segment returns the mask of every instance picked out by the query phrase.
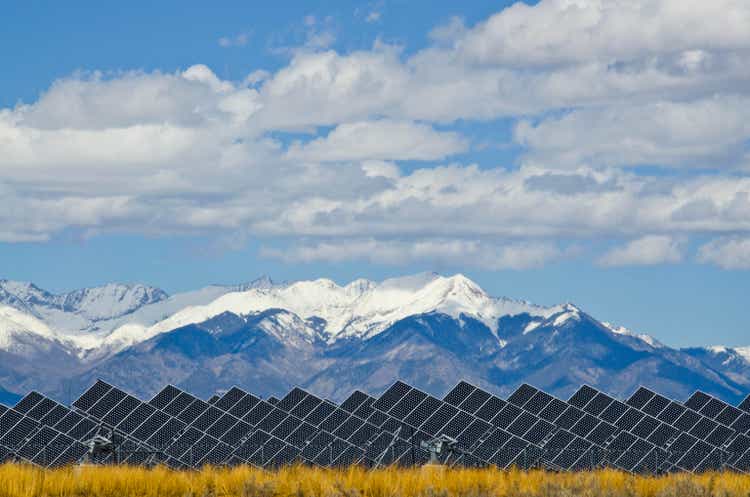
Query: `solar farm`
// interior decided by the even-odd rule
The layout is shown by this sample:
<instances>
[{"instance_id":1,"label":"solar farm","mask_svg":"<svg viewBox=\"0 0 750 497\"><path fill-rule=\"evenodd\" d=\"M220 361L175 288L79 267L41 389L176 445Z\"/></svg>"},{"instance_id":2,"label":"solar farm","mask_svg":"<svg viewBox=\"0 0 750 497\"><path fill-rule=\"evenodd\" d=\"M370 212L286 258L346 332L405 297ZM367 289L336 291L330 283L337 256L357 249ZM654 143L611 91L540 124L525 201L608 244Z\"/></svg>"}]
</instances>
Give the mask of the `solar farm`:
<instances>
[{"instance_id":1,"label":"solar farm","mask_svg":"<svg viewBox=\"0 0 750 497\"><path fill-rule=\"evenodd\" d=\"M624 402L584 385L565 401L524 383L505 400L467 382L460 382L441 399L400 381L395 383L377 398L357 390L339 405L296 387L281 398L264 399L235 387L206 401L170 385L146 402L106 382L98 381L68 407L33 391L12 407L0 406L0 462L24 462L47 468L79 464L164 466L178 470L211 466L247 466L274 468L297 464L328 468L359 466L364 468L411 467L440 463L447 466L531 469L535 468L563 472L611 468L633 474L698 473L716 470L750 473L750 395L737 407L699 391L682 403L641 387Z\"/></svg>"}]
</instances>

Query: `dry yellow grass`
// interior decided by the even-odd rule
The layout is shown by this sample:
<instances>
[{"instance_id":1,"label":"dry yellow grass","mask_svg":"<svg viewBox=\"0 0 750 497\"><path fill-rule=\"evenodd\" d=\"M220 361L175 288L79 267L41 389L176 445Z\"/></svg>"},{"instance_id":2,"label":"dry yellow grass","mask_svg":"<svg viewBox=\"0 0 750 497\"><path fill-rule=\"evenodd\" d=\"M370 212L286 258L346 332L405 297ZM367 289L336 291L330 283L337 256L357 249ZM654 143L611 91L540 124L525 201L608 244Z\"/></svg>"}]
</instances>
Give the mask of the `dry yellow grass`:
<instances>
[{"instance_id":1,"label":"dry yellow grass","mask_svg":"<svg viewBox=\"0 0 750 497\"><path fill-rule=\"evenodd\" d=\"M612 470L558 474L541 471L502 471L490 469L396 469L368 470L357 467L339 470L330 470L300 466L288 467L275 471L267 471L246 467L222 468L205 468L199 471L175 471L160 467L149 469L138 467L71 467L48 470L17 464L0 465L0 497L68 496L73 497L189 497L250 496L267 497L280 496L301 497L305 496L328 497L430 497L537 496L596 497L643 496L647 497L750 496L750 476L728 473L712 473L700 475L678 474L660 477L633 476Z\"/></svg>"}]
</instances>

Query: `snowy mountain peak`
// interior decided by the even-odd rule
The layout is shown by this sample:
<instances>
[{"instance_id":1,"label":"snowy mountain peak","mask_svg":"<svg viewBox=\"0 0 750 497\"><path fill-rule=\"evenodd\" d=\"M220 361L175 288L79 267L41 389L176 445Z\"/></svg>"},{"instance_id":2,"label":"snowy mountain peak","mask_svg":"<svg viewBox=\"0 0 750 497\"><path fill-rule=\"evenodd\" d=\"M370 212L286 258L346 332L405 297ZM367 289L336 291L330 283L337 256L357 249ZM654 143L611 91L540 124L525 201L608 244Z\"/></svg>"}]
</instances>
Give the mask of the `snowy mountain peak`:
<instances>
[{"instance_id":1,"label":"snowy mountain peak","mask_svg":"<svg viewBox=\"0 0 750 497\"><path fill-rule=\"evenodd\" d=\"M525 302L492 298L470 279L461 274L445 277L431 273L388 279L378 283L362 279L354 281L343 287L328 279L320 279L226 294L208 304L186 308L143 332L150 336L192 323L199 323L225 312L246 315L270 309L283 309L295 314L304 320L317 317L325 322L324 332L330 342L346 337L366 338L378 334L396 322L410 316L434 312L444 313L457 318L464 314L484 322L490 330L496 331L498 317L503 315L525 313L546 317L560 311L560 307L546 308L534 306Z\"/></svg>"},{"instance_id":2,"label":"snowy mountain peak","mask_svg":"<svg viewBox=\"0 0 750 497\"><path fill-rule=\"evenodd\" d=\"M60 296L62 308L67 311L79 313L92 321L96 321L125 315L143 306L166 299L168 295L160 289L143 285L127 285L111 283L103 286L78 290Z\"/></svg>"},{"instance_id":3,"label":"snowy mountain peak","mask_svg":"<svg viewBox=\"0 0 750 497\"><path fill-rule=\"evenodd\" d=\"M39 318L44 318L54 311L75 314L86 320L96 321L118 317L129 313L142 306L166 299L168 295L160 289L140 284L133 285L112 283L96 287L80 289L60 294L53 294L36 286L32 283L7 280L0 280L0 303L28 312Z\"/></svg>"},{"instance_id":4,"label":"snowy mountain peak","mask_svg":"<svg viewBox=\"0 0 750 497\"><path fill-rule=\"evenodd\" d=\"M46 324L34 317L24 313L12 307L0 305L0 350L10 350L19 343L19 336L36 336L45 339L54 339L55 335Z\"/></svg>"}]
</instances>

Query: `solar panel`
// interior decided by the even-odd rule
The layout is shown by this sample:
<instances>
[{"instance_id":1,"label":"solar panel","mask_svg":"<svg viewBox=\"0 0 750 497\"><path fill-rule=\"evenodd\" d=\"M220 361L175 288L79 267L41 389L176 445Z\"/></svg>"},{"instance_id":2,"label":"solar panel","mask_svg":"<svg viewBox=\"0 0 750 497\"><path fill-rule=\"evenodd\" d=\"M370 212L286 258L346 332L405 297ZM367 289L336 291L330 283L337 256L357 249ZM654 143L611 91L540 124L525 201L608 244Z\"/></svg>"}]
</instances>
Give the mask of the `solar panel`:
<instances>
[{"instance_id":1,"label":"solar panel","mask_svg":"<svg viewBox=\"0 0 750 497\"><path fill-rule=\"evenodd\" d=\"M669 449L670 454L668 460L670 462L677 464L699 440L687 433L681 433L670 446Z\"/></svg>"},{"instance_id":2,"label":"solar panel","mask_svg":"<svg viewBox=\"0 0 750 497\"><path fill-rule=\"evenodd\" d=\"M617 400L615 400L601 413L599 417L604 420L610 423L614 423L618 420L628 411L629 407L625 404Z\"/></svg>"},{"instance_id":3,"label":"solar panel","mask_svg":"<svg viewBox=\"0 0 750 497\"><path fill-rule=\"evenodd\" d=\"M402 420L416 408L427 396L427 394L416 389L412 389L405 394L387 413L396 418Z\"/></svg>"},{"instance_id":4,"label":"solar panel","mask_svg":"<svg viewBox=\"0 0 750 497\"><path fill-rule=\"evenodd\" d=\"M493 430L489 435L479 440L479 444L473 452L473 455L485 461L491 461L493 456L509 441L512 436L503 430Z\"/></svg>"},{"instance_id":5,"label":"solar panel","mask_svg":"<svg viewBox=\"0 0 750 497\"><path fill-rule=\"evenodd\" d=\"M525 433L537 422L538 418L532 414L524 411L525 412L520 413L516 418L507 428L508 431L513 434L523 438Z\"/></svg>"},{"instance_id":6,"label":"solar panel","mask_svg":"<svg viewBox=\"0 0 750 497\"><path fill-rule=\"evenodd\" d=\"M167 385L150 400L149 403L150 404L158 409L163 409L173 401L181 392L179 389L172 385Z\"/></svg>"},{"instance_id":7,"label":"solar panel","mask_svg":"<svg viewBox=\"0 0 750 497\"><path fill-rule=\"evenodd\" d=\"M525 439L534 444L539 445L555 430L555 426L551 423L541 419L539 419L526 433L524 436Z\"/></svg>"},{"instance_id":8,"label":"solar panel","mask_svg":"<svg viewBox=\"0 0 750 497\"><path fill-rule=\"evenodd\" d=\"M643 406L642 411L652 416L657 416L670 404L670 400L663 396L656 394Z\"/></svg>"},{"instance_id":9,"label":"solar panel","mask_svg":"<svg viewBox=\"0 0 750 497\"><path fill-rule=\"evenodd\" d=\"M441 406L441 401L434 397L428 396L404 419L405 423L418 428Z\"/></svg>"},{"instance_id":10,"label":"solar panel","mask_svg":"<svg viewBox=\"0 0 750 497\"><path fill-rule=\"evenodd\" d=\"M446 435L452 438L457 438L462 431L471 423L474 418L466 412L460 411L440 430L439 435Z\"/></svg>"},{"instance_id":11,"label":"solar panel","mask_svg":"<svg viewBox=\"0 0 750 497\"><path fill-rule=\"evenodd\" d=\"M112 388L112 386L98 379L94 385L93 385L73 403L73 406L86 412Z\"/></svg>"},{"instance_id":12,"label":"solar panel","mask_svg":"<svg viewBox=\"0 0 750 497\"><path fill-rule=\"evenodd\" d=\"M16 413L18 417L12 428L9 429L0 439L0 444L4 445L10 448L15 448L21 445L25 440L39 425L38 423L30 418L26 417L19 413Z\"/></svg>"},{"instance_id":13,"label":"solar panel","mask_svg":"<svg viewBox=\"0 0 750 497\"><path fill-rule=\"evenodd\" d=\"M191 423L199 417L206 411L207 411L211 404L195 397L192 402L180 412L177 416L177 418L187 423Z\"/></svg>"},{"instance_id":14,"label":"solar panel","mask_svg":"<svg viewBox=\"0 0 750 497\"><path fill-rule=\"evenodd\" d=\"M115 388L111 388L108 392L97 401L87 412L91 415L99 419L103 418L111 410L121 401L126 397L125 392Z\"/></svg>"},{"instance_id":15,"label":"solar panel","mask_svg":"<svg viewBox=\"0 0 750 497\"><path fill-rule=\"evenodd\" d=\"M468 383L464 381L460 381L444 398L443 401L456 407L458 407L476 388L475 386Z\"/></svg>"},{"instance_id":16,"label":"solar panel","mask_svg":"<svg viewBox=\"0 0 750 497\"><path fill-rule=\"evenodd\" d=\"M403 382L397 381L377 399L373 405L373 407L386 413L410 391L411 387Z\"/></svg>"},{"instance_id":17,"label":"solar panel","mask_svg":"<svg viewBox=\"0 0 750 497\"><path fill-rule=\"evenodd\" d=\"M678 429L665 423L662 423L649 435L647 439L652 443L658 447L666 447L671 440L679 433Z\"/></svg>"},{"instance_id":18,"label":"solar panel","mask_svg":"<svg viewBox=\"0 0 750 497\"><path fill-rule=\"evenodd\" d=\"M655 394L654 392L644 387L641 387L625 402L629 405L637 409L641 409Z\"/></svg>"},{"instance_id":19,"label":"solar panel","mask_svg":"<svg viewBox=\"0 0 750 497\"><path fill-rule=\"evenodd\" d=\"M748 395L739 405L738 407L742 410L748 412L750 412L750 395Z\"/></svg>"},{"instance_id":20,"label":"solar panel","mask_svg":"<svg viewBox=\"0 0 750 497\"><path fill-rule=\"evenodd\" d=\"M714 446L718 447L722 446L734 436L735 432L730 428L723 425L718 425L705 439L706 441Z\"/></svg>"},{"instance_id":21,"label":"solar panel","mask_svg":"<svg viewBox=\"0 0 750 497\"><path fill-rule=\"evenodd\" d=\"M573 406L569 406L554 423L559 427L568 430L586 414L583 411Z\"/></svg>"},{"instance_id":22,"label":"solar panel","mask_svg":"<svg viewBox=\"0 0 750 497\"><path fill-rule=\"evenodd\" d=\"M537 393L538 389L530 385L526 384L521 384L508 398L508 402L517 406L521 407L533 397L533 395Z\"/></svg>"},{"instance_id":23,"label":"solar panel","mask_svg":"<svg viewBox=\"0 0 750 497\"><path fill-rule=\"evenodd\" d=\"M479 408L475 414L477 417L485 421L491 421L504 406L505 406L506 402L498 397L492 396L485 402L483 406Z\"/></svg>"},{"instance_id":24,"label":"solar panel","mask_svg":"<svg viewBox=\"0 0 750 497\"><path fill-rule=\"evenodd\" d=\"M596 417L586 413L571 427L570 431L575 434L581 437L586 437L600 422Z\"/></svg>"},{"instance_id":25,"label":"solar panel","mask_svg":"<svg viewBox=\"0 0 750 497\"><path fill-rule=\"evenodd\" d=\"M194 397L184 392L180 392L174 399L161 409L168 414L172 416L177 416L185 409L194 402Z\"/></svg>"},{"instance_id":26,"label":"solar panel","mask_svg":"<svg viewBox=\"0 0 750 497\"><path fill-rule=\"evenodd\" d=\"M529 400L529 401L524 404L523 409L537 416L541 413L541 411L555 398L543 391L539 391L535 394Z\"/></svg>"},{"instance_id":27,"label":"solar panel","mask_svg":"<svg viewBox=\"0 0 750 497\"><path fill-rule=\"evenodd\" d=\"M253 427L249 424L243 421L239 421L231 427L221 438L222 441L228 444L232 445L236 445L237 441L241 440L253 431Z\"/></svg>"},{"instance_id":28,"label":"solar panel","mask_svg":"<svg viewBox=\"0 0 750 497\"><path fill-rule=\"evenodd\" d=\"M653 450L653 446L644 440L636 439L634 443L616 460L615 464L623 469L629 471L633 471L636 466Z\"/></svg>"},{"instance_id":29,"label":"solar panel","mask_svg":"<svg viewBox=\"0 0 750 497\"><path fill-rule=\"evenodd\" d=\"M191 423L191 425L204 432L222 416L223 412L221 409L217 408L214 403L214 405L209 405L207 409Z\"/></svg>"},{"instance_id":30,"label":"solar panel","mask_svg":"<svg viewBox=\"0 0 750 497\"><path fill-rule=\"evenodd\" d=\"M24 414L28 413L31 409L45 398L39 393L35 391L32 391L21 399L15 406L14 410L20 413Z\"/></svg>"},{"instance_id":31,"label":"solar panel","mask_svg":"<svg viewBox=\"0 0 750 497\"><path fill-rule=\"evenodd\" d=\"M750 434L750 414L746 413L742 413L731 425L730 427L734 430L740 433Z\"/></svg>"},{"instance_id":32,"label":"solar panel","mask_svg":"<svg viewBox=\"0 0 750 497\"><path fill-rule=\"evenodd\" d=\"M595 416L599 416L614 400L613 398L601 392L598 392L595 397L591 399L591 401L586 404L583 409L587 412Z\"/></svg>"},{"instance_id":33,"label":"solar panel","mask_svg":"<svg viewBox=\"0 0 750 497\"><path fill-rule=\"evenodd\" d=\"M744 472L750 471L750 451L747 451L746 453L733 463L733 467L741 471L746 471Z\"/></svg>"},{"instance_id":34,"label":"solar panel","mask_svg":"<svg viewBox=\"0 0 750 497\"><path fill-rule=\"evenodd\" d=\"M528 446L528 443L513 435L510 440L491 458L491 462L502 468L508 468L512 466L519 466L524 465L523 458L524 452Z\"/></svg>"},{"instance_id":35,"label":"solar panel","mask_svg":"<svg viewBox=\"0 0 750 497\"><path fill-rule=\"evenodd\" d=\"M686 410L673 424L674 426L682 431L687 432L691 430L701 419L701 415L694 411L690 410Z\"/></svg>"},{"instance_id":36,"label":"solar panel","mask_svg":"<svg viewBox=\"0 0 750 497\"><path fill-rule=\"evenodd\" d=\"M551 422L554 422L568 409L569 405L568 404L559 399L555 398L538 414L541 418Z\"/></svg>"},{"instance_id":37,"label":"solar panel","mask_svg":"<svg viewBox=\"0 0 750 497\"><path fill-rule=\"evenodd\" d=\"M246 393L237 387L233 387L213 403L216 407L225 411L230 411L232 407L244 397L246 396Z\"/></svg>"},{"instance_id":38,"label":"solar panel","mask_svg":"<svg viewBox=\"0 0 750 497\"><path fill-rule=\"evenodd\" d=\"M14 447L21 459L46 467L78 461L88 450L82 442L113 428L123 447L122 461L132 464L163 462L173 467L195 467L205 464L250 464L272 467L301 460L329 467L357 463L372 467L378 464L412 465L427 461L429 454L418 446L421 442L442 434L455 438L463 451L451 462L468 466L533 467L541 464L554 469L581 470L609 464L628 471L655 473L673 470L700 472L728 467L750 472L750 413L698 391L684 405L641 387L624 403L586 385L576 390L567 403L529 385L520 385L507 402L467 382L460 382L441 400L402 382L396 382L377 399L357 390L338 407L295 387L274 405L234 387L209 404L173 386L167 386L146 403L98 379L73 405L74 411L34 391L16 403L20 411L0 407L0 461L10 456ZM93 458L94 463L114 462L111 456Z\"/></svg>"},{"instance_id":39,"label":"solar panel","mask_svg":"<svg viewBox=\"0 0 750 497\"><path fill-rule=\"evenodd\" d=\"M472 449L475 445L482 437L486 433L492 428L492 425L480 419L474 419L457 438L457 442L463 449L468 450Z\"/></svg>"},{"instance_id":40,"label":"solar panel","mask_svg":"<svg viewBox=\"0 0 750 497\"><path fill-rule=\"evenodd\" d=\"M628 431L637 425L637 424L646 415L638 410L638 409L631 407L613 424L624 430Z\"/></svg>"},{"instance_id":41,"label":"solar panel","mask_svg":"<svg viewBox=\"0 0 750 497\"><path fill-rule=\"evenodd\" d=\"M557 430L554 434L543 447L544 449L546 459L554 461L563 451L576 437L571 433L565 430Z\"/></svg>"},{"instance_id":42,"label":"solar panel","mask_svg":"<svg viewBox=\"0 0 750 497\"><path fill-rule=\"evenodd\" d=\"M491 421L492 424L500 428L506 429L523 411L521 408L514 404L508 402L503 408Z\"/></svg>"},{"instance_id":43,"label":"solar panel","mask_svg":"<svg viewBox=\"0 0 750 497\"><path fill-rule=\"evenodd\" d=\"M581 409L583 409L590 401L594 399L599 392L591 387L587 385L583 385L569 398L568 403Z\"/></svg>"},{"instance_id":44,"label":"solar panel","mask_svg":"<svg viewBox=\"0 0 750 497\"><path fill-rule=\"evenodd\" d=\"M711 397L705 393L700 391L696 391L685 403L686 406L696 411L700 411L700 410L706 403L710 401Z\"/></svg>"},{"instance_id":45,"label":"solar panel","mask_svg":"<svg viewBox=\"0 0 750 497\"><path fill-rule=\"evenodd\" d=\"M607 446L608 450L605 458L612 464L614 465L617 460L634 444L637 439L635 435L625 431L620 431L615 437Z\"/></svg>"},{"instance_id":46,"label":"solar panel","mask_svg":"<svg viewBox=\"0 0 750 497\"><path fill-rule=\"evenodd\" d=\"M259 398L251 394L246 394L241 398L230 408L228 412L234 416L242 418L246 415L260 402ZM192 408L192 404L188 409Z\"/></svg>"},{"instance_id":47,"label":"solar panel","mask_svg":"<svg viewBox=\"0 0 750 497\"><path fill-rule=\"evenodd\" d=\"M131 412L121 423L117 425L117 429L122 431L125 433L130 434L134 431L156 411L156 408L148 404L142 403Z\"/></svg>"},{"instance_id":48,"label":"solar panel","mask_svg":"<svg viewBox=\"0 0 750 497\"><path fill-rule=\"evenodd\" d=\"M431 436L437 436L440 430L445 425L458 413L458 409L448 404L443 404L419 427Z\"/></svg>"},{"instance_id":49,"label":"solar panel","mask_svg":"<svg viewBox=\"0 0 750 497\"><path fill-rule=\"evenodd\" d=\"M206 432L213 437L220 438L236 424L239 420L235 417L228 413L224 413L211 426L206 429Z\"/></svg>"},{"instance_id":50,"label":"solar panel","mask_svg":"<svg viewBox=\"0 0 750 497\"><path fill-rule=\"evenodd\" d=\"M366 401L370 398L368 395L361 391L357 390L350 395L340 406L344 410L352 413Z\"/></svg>"},{"instance_id":51,"label":"solar panel","mask_svg":"<svg viewBox=\"0 0 750 497\"><path fill-rule=\"evenodd\" d=\"M482 407L487 400L491 397L491 394L485 391L480 389L476 389L467 397L465 401L461 403L458 407L463 410L472 414L474 414L478 409Z\"/></svg>"},{"instance_id":52,"label":"solar panel","mask_svg":"<svg viewBox=\"0 0 750 497\"><path fill-rule=\"evenodd\" d=\"M106 424L114 427L118 425L141 404L141 400L129 395L124 398L110 411L101 419Z\"/></svg>"},{"instance_id":53,"label":"solar panel","mask_svg":"<svg viewBox=\"0 0 750 497\"><path fill-rule=\"evenodd\" d=\"M299 388L294 388L282 398L276 406L280 409L289 412L302 400L307 396L307 393L303 390Z\"/></svg>"},{"instance_id":54,"label":"solar panel","mask_svg":"<svg viewBox=\"0 0 750 497\"><path fill-rule=\"evenodd\" d=\"M671 400L670 404L656 417L662 421L669 424L672 424L685 412L686 408L678 403Z\"/></svg>"},{"instance_id":55,"label":"solar panel","mask_svg":"<svg viewBox=\"0 0 750 497\"><path fill-rule=\"evenodd\" d=\"M720 400L715 398L710 398L710 400L698 411L703 415L709 418L713 419L724 409L727 404Z\"/></svg>"},{"instance_id":56,"label":"solar panel","mask_svg":"<svg viewBox=\"0 0 750 497\"><path fill-rule=\"evenodd\" d=\"M659 427L661 423L657 419L650 416L644 416L630 431L634 434L640 438L645 439L651 436L654 431Z\"/></svg>"},{"instance_id":57,"label":"solar panel","mask_svg":"<svg viewBox=\"0 0 750 497\"><path fill-rule=\"evenodd\" d=\"M618 431L617 427L606 422L601 422L586 436L587 440L588 440L597 445L601 446L605 446L608 442L610 438Z\"/></svg>"},{"instance_id":58,"label":"solar panel","mask_svg":"<svg viewBox=\"0 0 750 497\"><path fill-rule=\"evenodd\" d=\"M44 425L50 426L54 426L64 418L70 411L68 408L62 405L55 403L55 405L40 419L40 423Z\"/></svg>"},{"instance_id":59,"label":"solar panel","mask_svg":"<svg viewBox=\"0 0 750 497\"><path fill-rule=\"evenodd\" d=\"M569 469L591 448L592 444L589 442L581 438L574 438L561 452L552 462L559 467L563 469Z\"/></svg>"},{"instance_id":60,"label":"solar panel","mask_svg":"<svg viewBox=\"0 0 750 497\"><path fill-rule=\"evenodd\" d=\"M363 419L369 418L375 411L375 410L372 406L375 400L374 398L369 398L359 406L354 412L355 415Z\"/></svg>"},{"instance_id":61,"label":"solar panel","mask_svg":"<svg viewBox=\"0 0 750 497\"><path fill-rule=\"evenodd\" d=\"M731 427L736 420L742 416L742 411L735 407L727 404L724 408L714 419L723 425Z\"/></svg>"},{"instance_id":62,"label":"solar panel","mask_svg":"<svg viewBox=\"0 0 750 497\"><path fill-rule=\"evenodd\" d=\"M327 402L322 401L303 419L312 424L317 426L321 424L327 417L337 409L335 405Z\"/></svg>"},{"instance_id":63,"label":"solar panel","mask_svg":"<svg viewBox=\"0 0 750 497\"><path fill-rule=\"evenodd\" d=\"M698 438L703 439L707 437L718 425L717 423L705 417L703 417L697 422L689 432L691 434Z\"/></svg>"},{"instance_id":64,"label":"solar panel","mask_svg":"<svg viewBox=\"0 0 750 497\"><path fill-rule=\"evenodd\" d=\"M692 471L696 469L703 460L715 449L705 442L698 440L685 454L677 463L677 466L688 471Z\"/></svg>"}]
</instances>

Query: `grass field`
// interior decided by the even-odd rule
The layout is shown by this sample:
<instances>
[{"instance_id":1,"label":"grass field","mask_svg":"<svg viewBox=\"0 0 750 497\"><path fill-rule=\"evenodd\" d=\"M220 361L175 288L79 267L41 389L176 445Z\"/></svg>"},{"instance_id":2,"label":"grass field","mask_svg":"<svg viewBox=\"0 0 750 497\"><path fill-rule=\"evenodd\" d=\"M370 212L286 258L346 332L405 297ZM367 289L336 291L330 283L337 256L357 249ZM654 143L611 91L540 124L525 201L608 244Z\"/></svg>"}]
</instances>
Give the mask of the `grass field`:
<instances>
[{"instance_id":1,"label":"grass field","mask_svg":"<svg viewBox=\"0 0 750 497\"><path fill-rule=\"evenodd\" d=\"M68 496L139 497L287 496L354 497L381 497L522 496L526 497L547 496L617 497L622 496L682 497L705 496L750 496L750 476L731 473L712 473L700 475L677 474L660 477L633 476L612 470L578 473L552 473L541 471L502 471L490 469L397 469L367 470L357 467L341 470L326 470L299 466L267 471L246 467L224 468L205 468L199 471L174 471L161 467L154 468L89 466L44 470L24 465L8 464L0 466L0 497Z\"/></svg>"}]
</instances>

